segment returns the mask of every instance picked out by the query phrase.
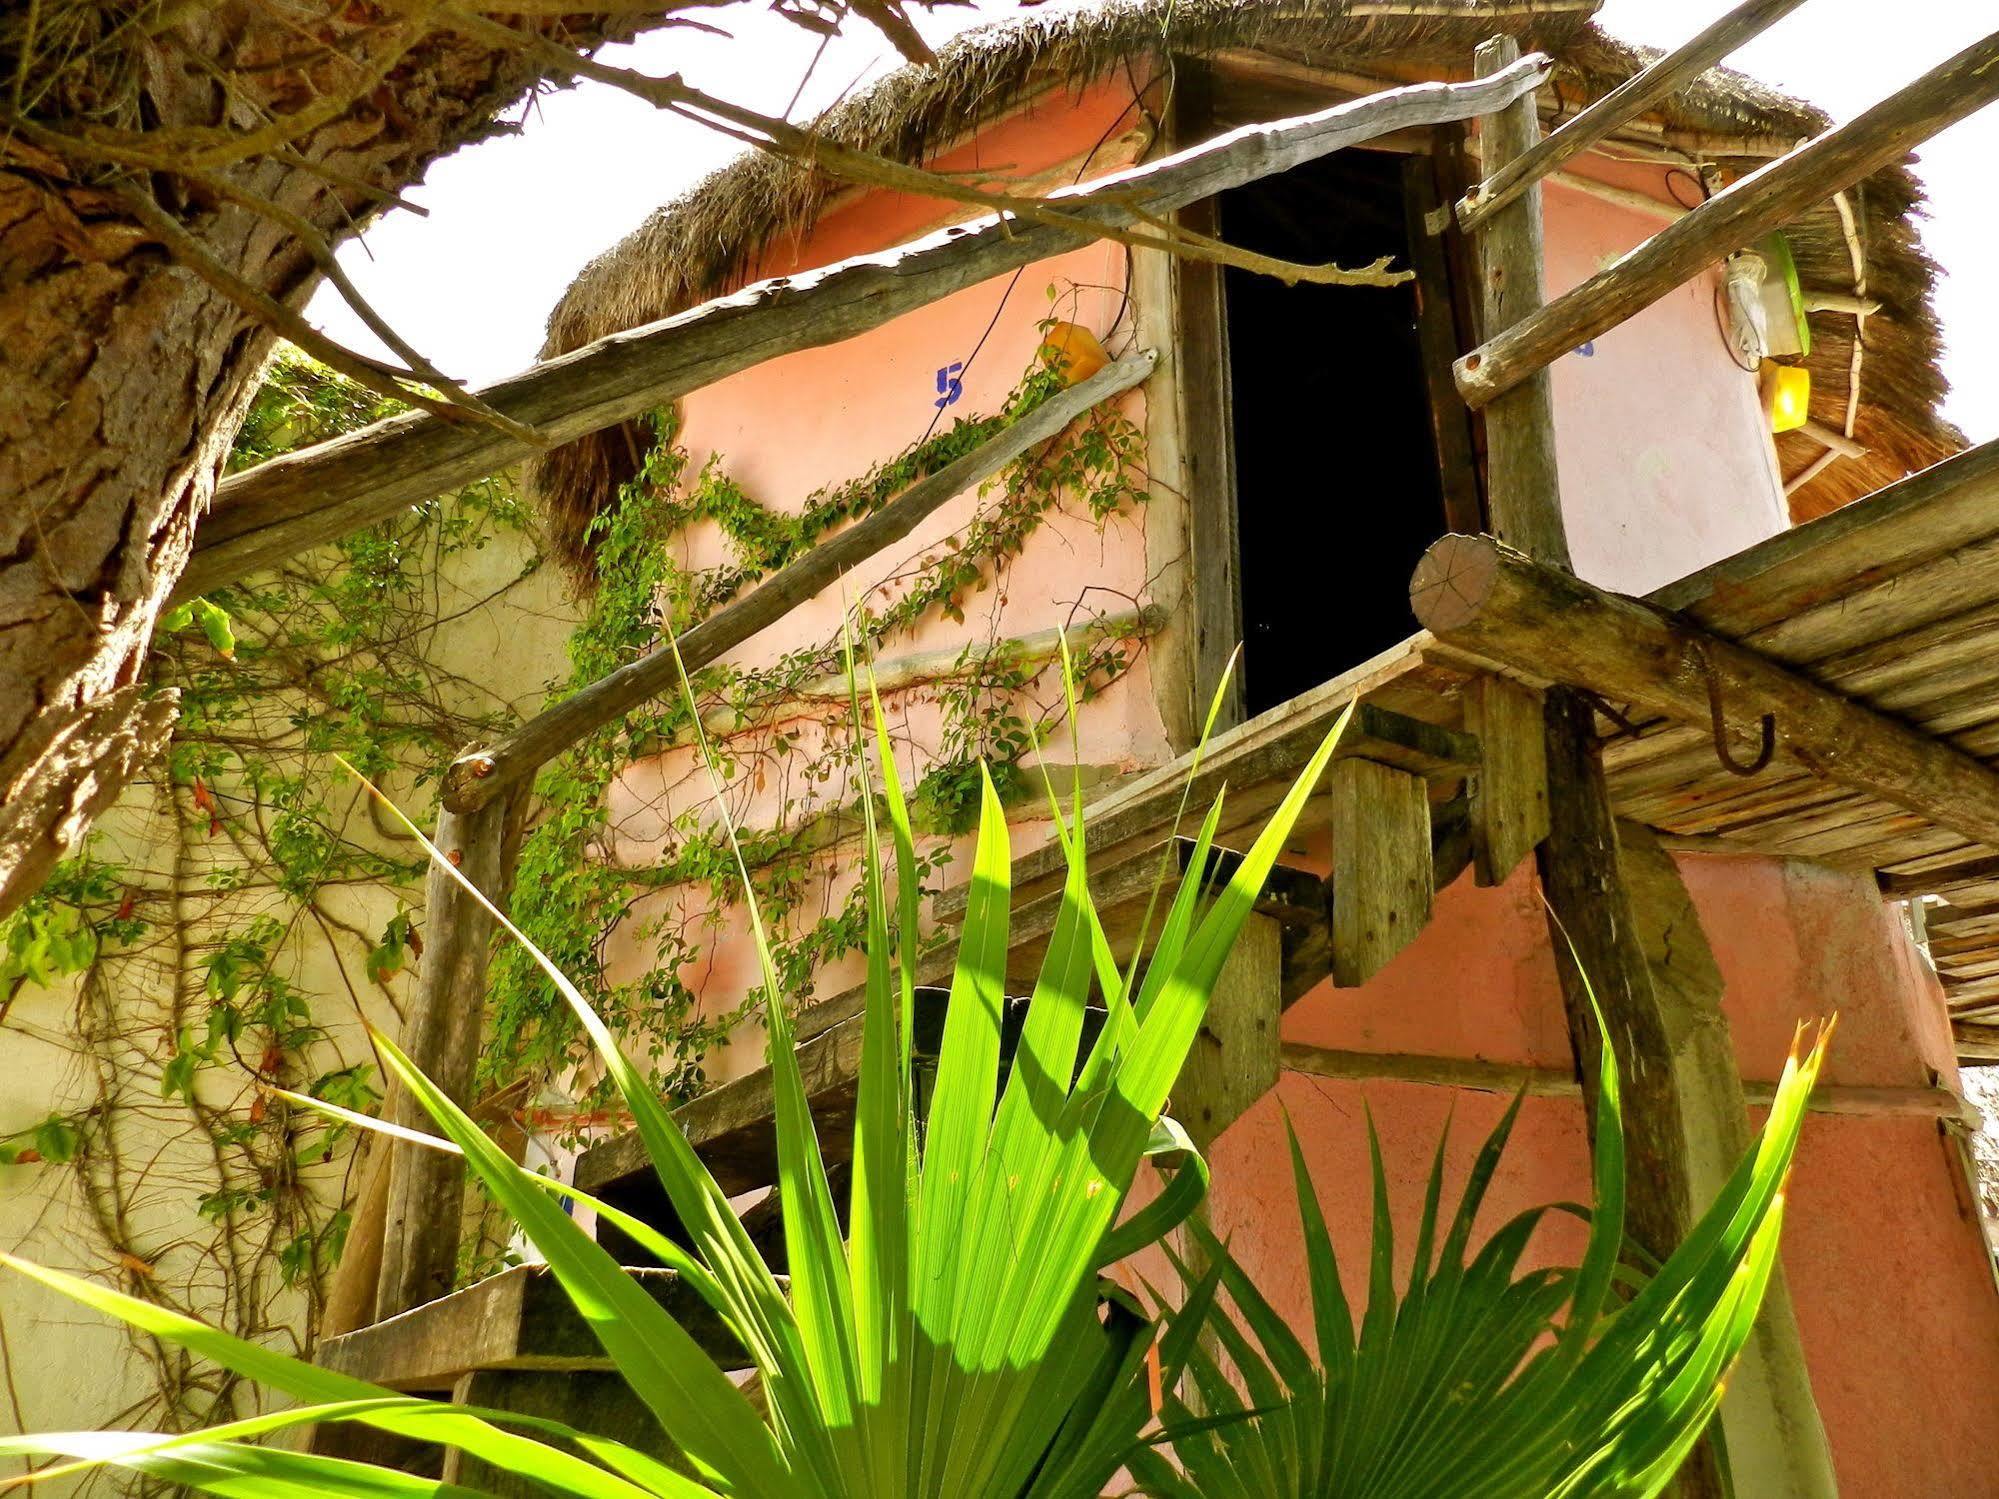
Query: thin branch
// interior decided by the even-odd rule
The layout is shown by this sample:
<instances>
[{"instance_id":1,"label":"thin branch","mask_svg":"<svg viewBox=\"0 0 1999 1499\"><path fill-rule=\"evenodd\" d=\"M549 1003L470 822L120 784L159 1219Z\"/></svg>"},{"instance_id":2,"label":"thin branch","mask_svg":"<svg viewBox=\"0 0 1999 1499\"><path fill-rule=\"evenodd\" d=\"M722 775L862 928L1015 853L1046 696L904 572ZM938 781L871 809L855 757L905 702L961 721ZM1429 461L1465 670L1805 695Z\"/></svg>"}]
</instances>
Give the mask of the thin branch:
<instances>
[{"instance_id":1,"label":"thin branch","mask_svg":"<svg viewBox=\"0 0 1999 1499\"><path fill-rule=\"evenodd\" d=\"M494 411L490 416L432 395L404 381L421 377L400 374L326 337L293 310L229 270L145 192L121 186L119 196L180 262L248 315L314 357L371 390L422 409L448 421L481 420L500 428L518 440L543 445L543 439L533 430Z\"/></svg>"}]
</instances>

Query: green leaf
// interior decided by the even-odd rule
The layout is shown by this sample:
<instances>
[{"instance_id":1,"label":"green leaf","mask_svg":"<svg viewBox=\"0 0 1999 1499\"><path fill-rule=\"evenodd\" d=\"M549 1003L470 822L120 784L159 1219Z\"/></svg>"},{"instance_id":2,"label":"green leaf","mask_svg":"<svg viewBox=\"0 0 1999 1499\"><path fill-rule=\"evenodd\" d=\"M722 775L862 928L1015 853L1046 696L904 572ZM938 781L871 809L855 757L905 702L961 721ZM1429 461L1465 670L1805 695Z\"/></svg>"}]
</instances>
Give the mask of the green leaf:
<instances>
[{"instance_id":1,"label":"green leaf","mask_svg":"<svg viewBox=\"0 0 1999 1499\"><path fill-rule=\"evenodd\" d=\"M234 659L236 644L231 617L225 609L206 598L198 598L192 601L192 616L199 624L211 647L224 659Z\"/></svg>"},{"instance_id":2,"label":"green leaf","mask_svg":"<svg viewBox=\"0 0 1999 1499\"><path fill-rule=\"evenodd\" d=\"M33 1147L47 1163L65 1163L74 1159L81 1143L81 1133L72 1121L62 1116L52 1114L35 1129L33 1136Z\"/></svg>"}]
</instances>

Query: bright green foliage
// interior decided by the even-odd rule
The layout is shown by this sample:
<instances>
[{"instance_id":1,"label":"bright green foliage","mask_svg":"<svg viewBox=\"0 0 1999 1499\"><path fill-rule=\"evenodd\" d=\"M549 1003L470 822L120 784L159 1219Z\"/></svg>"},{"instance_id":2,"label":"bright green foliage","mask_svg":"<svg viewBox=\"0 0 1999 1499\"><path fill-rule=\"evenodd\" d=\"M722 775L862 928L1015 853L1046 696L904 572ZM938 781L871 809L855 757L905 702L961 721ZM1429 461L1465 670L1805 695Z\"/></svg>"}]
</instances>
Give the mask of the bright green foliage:
<instances>
[{"instance_id":1,"label":"bright green foliage","mask_svg":"<svg viewBox=\"0 0 1999 1499\"><path fill-rule=\"evenodd\" d=\"M911 1028L918 892L908 811L878 703L874 726L895 868L892 896L870 798L865 798L868 981L853 1164L850 1238L842 1240L783 1004L770 1005L770 1039L790 1287L773 1276L670 1113L575 987L536 949L534 955L600 1053L694 1247L690 1253L620 1216L721 1314L755 1359L769 1411L761 1414L680 1327L560 1207L551 1184L515 1164L384 1037L381 1054L495 1198L527 1231L620 1371L688 1459L684 1475L629 1449L545 1424L411 1401L222 1334L148 1302L11 1259L26 1274L240 1374L320 1407L171 1439L88 1432L0 1440L0 1455L60 1453L89 1466L111 1463L222 1495L472 1493L243 1442L305 1419L352 1420L454 1446L542 1482L554 1494L606 1499L694 1496L1009 1499L1096 1495L1130 1452L1151 1412L1140 1391L1153 1328L1099 1281L1105 1265L1164 1236L1196 1200L1182 1185L1114 1229L1141 1159L1166 1151L1187 1156L1175 1184L1206 1182L1184 1134L1160 1117L1230 948L1335 746L1330 734L1227 883L1213 892L1190 874L1171 901L1142 982L1119 972L1088 889L1079 794L1069 821L1055 808L1069 872L1013 1067L998 1081L1011 862L1003 808L986 782L968 905L926 1130L920 1138L912 1106ZM1108 1018L1078 1067L1086 1005L1095 987ZM1218 799L1198 839L1191 869L1202 871L1221 809ZM1170 1378L1192 1343L1186 1330L1164 1348ZM747 904L774 991L759 907Z\"/></svg>"},{"instance_id":2,"label":"bright green foliage","mask_svg":"<svg viewBox=\"0 0 1999 1499\"><path fill-rule=\"evenodd\" d=\"M1202 1409L1221 1423L1176 1439L1177 1467L1148 1451L1132 1464L1146 1491L1163 1499L1385 1499L1443 1495L1466 1499L1644 1499L1667 1486L1718 1405L1724 1376L1749 1335L1777 1254L1785 1184L1826 1038L1804 1059L1790 1058L1761 1138L1676 1254L1626 1303L1610 1295L1623 1239L1624 1155L1616 1059L1604 1046L1596 1167L1597 1205L1580 1267L1519 1271L1523 1249L1548 1209L1520 1213L1472 1251L1472 1227L1521 1105L1517 1097L1482 1148L1442 1242L1438 1241L1444 1142L1433 1161L1406 1289L1396 1295L1394 1237L1379 1145L1370 1126L1374 1189L1373 1245L1359 1330L1295 1132L1290 1142L1312 1292L1316 1360L1210 1233L1204 1243L1241 1318L1210 1318L1241 1387L1209 1351L1196 1350L1189 1366ZM1176 1396L1164 1412L1169 1425L1193 1421L1191 1409ZM1207 1309L1199 1296L1173 1320L1201 1320Z\"/></svg>"}]
</instances>

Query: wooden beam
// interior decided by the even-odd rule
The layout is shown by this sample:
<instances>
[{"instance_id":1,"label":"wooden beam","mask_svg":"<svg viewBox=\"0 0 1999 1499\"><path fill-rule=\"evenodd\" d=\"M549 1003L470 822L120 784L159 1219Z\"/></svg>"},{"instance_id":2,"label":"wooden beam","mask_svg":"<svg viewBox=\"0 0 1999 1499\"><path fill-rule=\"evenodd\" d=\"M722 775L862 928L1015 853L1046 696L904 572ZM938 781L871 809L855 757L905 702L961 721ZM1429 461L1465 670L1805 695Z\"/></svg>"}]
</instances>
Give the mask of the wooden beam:
<instances>
[{"instance_id":1,"label":"wooden beam","mask_svg":"<svg viewBox=\"0 0 1999 1499\"><path fill-rule=\"evenodd\" d=\"M1480 742L1481 761L1468 806L1477 882L1484 886L1497 886L1549 835L1546 731L1540 695L1498 673L1479 676L1465 696L1466 729Z\"/></svg>"},{"instance_id":2,"label":"wooden beam","mask_svg":"<svg viewBox=\"0 0 1999 1499\"><path fill-rule=\"evenodd\" d=\"M1354 988L1368 981L1419 935L1430 918L1434 883L1427 788L1418 776L1367 760L1350 758L1334 761L1327 773L1331 796L1332 902L1332 967L1335 984Z\"/></svg>"},{"instance_id":3,"label":"wooden beam","mask_svg":"<svg viewBox=\"0 0 1999 1499\"><path fill-rule=\"evenodd\" d=\"M1730 754L1740 761L1760 751L1759 719L1773 717L1773 748L1817 775L1861 789L1973 841L1999 848L1999 771L1894 719L1847 699L1778 664L1642 602L1606 592L1486 538L1449 536L1430 547L1410 586L1412 607L1419 621L1441 640L1517 669L1693 724L1712 725L1718 697Z\"/></svg>"},{"instance_id":4,"label":"wooden beam","mask_svg":"<svg viewBox=\"0 0 1999 1499\"><path fill-rule=\"evenodd\" d=\"M592 1330L544 1264L516 1267L394 1317L320 1343L313 1358L320 1367L401 1390L446 1390L475 1369L564 1371L607 1370L613 1367ZM748 1367L748 1357L720 1317L671 1270L634 1270L638 1284L671 1313L706 1352L726 1368Z\"/></svg>"},{"instance_id":5,"label":"wooden beam","mask_svg":"<svg viewBox=\"0 0 1999 1499\"><path fill-rule=\"evenodd\" d=\"M507 788L530 779L546 761L649 699L681 689L681 669L692 674L779 619L850 570L911 533L927 517L1038 444L1054 437L1096 404L1142 382L1155 366L1156 356L1148 351L1116 362L1051 399L974 450L913 485L883 507L818 544L741 597L680 635L678 662L672 649L659 648L550 706L495 745L460 757L445 774L445 805L463 813L484 806Z\"/></svg>"},{"instance_id":6,"label":"wooden beam","mask_svg":"<svg viewBox=\"0 0 1999 1499\"><path fill-rule=\"evenodd\" d=\"M618 333L478 390L481 400L557 444L617 424L780 355L842 341L967 287L1092 242L1089 231L995 215L938 231L901 247L794 276L773 278L639 329ZM532 445L475 421L411 413L263 464L224 481L197 531L196 551L173 597L193 597L500 470L536 452ZM1537 54L1502 75L1472 82L1415 84L1292 119L1242 128L1170 156L1049 196L1053 206L1105 229L1122 228L1397 130L1461 121L1500 107L1539 84L1550 64Z\"/></svg>"},{"instance_id":7,"label":"wooden beam","mask_svg":"<svg viewBox=\"0 0 1999 1499\"><path fill-rule=\"evenodd\" d=\"M1609 330L1729 254L1879 170L1901 161L1913 147L1999 98L1999 33L1994 33L1850 122L1734 183L1614 263L1519 324L1488 335L1485 343L1456 362L1458 388L1470 405L1482 408L1561 356Z\"/></svg>"},{"instance_id":8,"label":"wooden beam","mask_svg":"<svg viewBox=\"0 0 1999 1499\"><path fill-rule=\"evenodd\" d=\"M1567 161L1603 142L1621 127L1668 97L1802 4L1804 0L1745 0L1705 29L1569 119L1556 130L1497 169L1455 206L1459 223L1467 233L1479 227Z\"/></svg>"},{"instance_id":9,"label":"wooden beam","mask_svg":"<svg viewBox=\"0 0 1999 1499\"><path fill-rule=\"evenodd\" d=\"M1339 1081L1396 1083L1456 1088L1505 1096L1523 1092L1530 1097L1580 1099L1583 1089L1572 1069L1433 1054L1361 1051L1287 1042L1280 1049L1283 1070ZM1816 1114L1868 1118L1929 1118L1962 1123L1978 1117L1976 1108L1965 1098L1942 1086L1821 1084L1814 1091L1807 1108ZM1743 1080L1741 1087L1747 1105L1766 1108L1774 1099L1776 1087L1773 1081ZM1999 1048L1999 1028L1994 1028L1995 1041L1976 1044Z\"/></svg>"},{"instance_id":10,"label":"wooden beam","mask_svg":"<svg viewBox=\"0 0 1999 1499\"><path fill-rule=\"evenodd\" d=\"M469 1107L480 1049L489 954L496 923L458 883L434 863L427 876L424 915L425 949L400 1044L418 1068L456 1102ZM456 1280L466 1172L459 1157L398 1141L391 1146L381 1265L375 1296L376 1321L385 1320L448 1293ZM441 811L433 842L472 883L505 909L504 840L508 800L499 800L469 814ZM398 1087L391 1105L394 1118L406 1127L432 1130L427 1114Z\"/></svg>"}]
</instances>

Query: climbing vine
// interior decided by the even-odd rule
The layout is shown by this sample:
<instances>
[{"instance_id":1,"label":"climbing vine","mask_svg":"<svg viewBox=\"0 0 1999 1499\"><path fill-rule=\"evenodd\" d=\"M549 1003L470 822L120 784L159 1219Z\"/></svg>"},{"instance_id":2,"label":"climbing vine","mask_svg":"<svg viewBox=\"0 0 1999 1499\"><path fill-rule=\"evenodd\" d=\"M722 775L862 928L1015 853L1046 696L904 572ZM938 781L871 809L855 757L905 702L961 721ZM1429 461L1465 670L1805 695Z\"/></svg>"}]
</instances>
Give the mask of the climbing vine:
<instances>
[{"instance_id":1,"label":"climbing vine","mask_svg":"<svg viewBox=\"0 0 1999 1499\"><path fill-rule=\"evenodd\" d=\"M358 1021L395 1026L421 952L421 849L376 817L332 759L337 753L389 784L412 811L425 807L436 772L456 750L538 705L495 698L487 683L451 668L450 632L513 600L539 569L533 543L508 484L480 483L169 613L156 639L150 686L180 694L180 723L163 757L34 899L0 927L0 1016L10 1075L20 1081L0 1122L0 1202L13 1243L249 1337L301 1343L346 1242L353 1138L266 1091L275 1084L365 1111L379 1103L382 1079ZM274 363L254 400L231 459L237 468L371 422L394 408L325 369L295 356ZM251 1394L231 1377L143 1339L131 1345L153 1388L134 1408L99 1415L174 1428L230 1417ZM16 1400L25 1369L9 1365Z\"/></svg>"},{"instance_id":2,"label":"climbing vine","mask_svg":"<svg viewBox=\"0 0 1999 1499\"><path fill-rule=\"evenodd\" d=\"M537 781L538 821L523 845L512 906L517 920L567 971L600 994L615 1029L646 1038L662 1088L684 1096L701 1088L703 1057L765 1001L756 987L723 1008L703 1007L698 991L705 960L734 903L736 869L694 756L681 756L673 816L657 819L642 841L656 856L627 858L614 787L632 764L693 740L696 706L668 700L644 708L556 760ZM843 524L865 515L1019 420L1068 383L1063 369L1037 361L994 415L960 420L860 476L816 491L793 513L760 503L729 475L720 454L692 464L672 413L656 416L645 462L591 532L600 585L570 646L574 689L656 648L663 630L685 630ZM842 670L844 641L836 634L757 667L715 665L696 673L697 708L739 812L762 800L764 817L739 819L759 901L777 933L774 955L785 1002L800 1003L825 961L856 949L865 928L858 890L833 891L825 853L853 834L859 752L841 696L822 691ZM848 614L854 648L871 654L935 616L963 623L969 597L996 586L1050 512L1066 507L1102 523L1145 499L1140 430L1119 411L1100 409L989 484L968 524L856 601ZM1028 794L1022 763L1059 708L1025 700L1047 665L974 644L927 686L941 712L941 734L912 800L931 838L921 853L926 878L949 859L949 838L974 820L982 760L1004 796ZM487 1068L492 1081L520 1072L562 1076L586 1057L559 999L524 953L503 951L496 962ZM1086 694L1098 692L1128 669L1137 641L1106 631L1082 645L1078 674ZM622 923L649 963L638 977L613 982L606 939ZM703 523L719 531L727 556L703 568L683 564L683 538ZM674 902L663 892L692 890L699 898Z\"/></svg>"}]
</instances>

